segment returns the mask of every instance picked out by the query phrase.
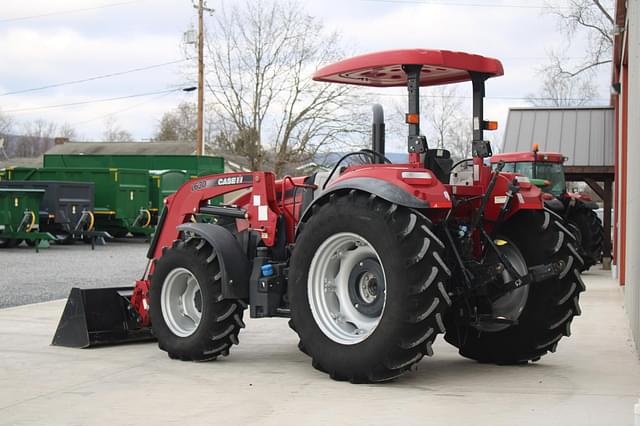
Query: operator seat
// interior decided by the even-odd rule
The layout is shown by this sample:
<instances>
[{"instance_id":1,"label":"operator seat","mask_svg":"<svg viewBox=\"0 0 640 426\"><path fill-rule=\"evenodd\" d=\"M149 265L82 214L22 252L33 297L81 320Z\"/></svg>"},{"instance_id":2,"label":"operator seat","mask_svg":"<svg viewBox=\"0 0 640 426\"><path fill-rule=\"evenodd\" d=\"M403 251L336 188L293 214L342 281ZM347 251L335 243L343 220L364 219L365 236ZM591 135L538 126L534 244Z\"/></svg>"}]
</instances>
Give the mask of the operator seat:
<instances>
[{"instance_id":1,"label":"operator seat","mask_svg":"<svg viewBox=\"0 0 640 426\"><path fill-rule=\"evenodd\" d=\"M451 169L453 165L453 161L450 157L450 151L443 149L428 149L426 155L425 153L424 162L425 168L430 169L442 183L447 184L450 182L450 177Z\"/></svg>"}]
</instances>

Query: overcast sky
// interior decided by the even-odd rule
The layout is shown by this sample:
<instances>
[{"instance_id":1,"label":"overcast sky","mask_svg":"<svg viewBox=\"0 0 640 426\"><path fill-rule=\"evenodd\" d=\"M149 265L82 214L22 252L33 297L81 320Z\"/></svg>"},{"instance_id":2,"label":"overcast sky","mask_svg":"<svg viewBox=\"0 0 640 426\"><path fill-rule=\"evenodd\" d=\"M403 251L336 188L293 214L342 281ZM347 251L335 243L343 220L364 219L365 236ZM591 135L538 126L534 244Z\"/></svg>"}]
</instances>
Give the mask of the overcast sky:
<instances>
[{"instance_id":1,"label":"overcast sky","mask_svg":"<svg viewBox=\"0 0 640 426\"><path fill-rule=\"evenodd\" d=\"M195 92L185 93L179 91L107 101L105 99L160 92L194 85L195 76L189 78L181 47L182 35L195 21L195 11L190 0L31 0L27 2L3 1L0 11L0 109L17 122L15 133L19 133L21 122L40 118L57 123L67 123L74 127L79 137L88 140L99 140L104 130L106 118L112 113L119 126L131 132L137 140L152 137L161 115L182 101L195 101ZM543 0L301 0L309 14L321 19L328 30L341 32L348 51L356 53L398 48L417 47L466 51L502 59L506 76L489 81L487 87L486 116L504 122L509 107L527 105L523 98L538 89L537 69L545 62L547 49L564 46L564 36L558 29L556 19L542 11ZM81 83L15 94L7 93L153 66L157 67ZM599 75L601 104L608 103L608 70L605 65ZM583 43L577 42L569 56L579 56ZM219 8L223 0L208 0L208 7ZM77 102L81 105L62 107L52 106ZM465 95L469 85L463 85L460 93Z\"/></svg>"}]
</instances>

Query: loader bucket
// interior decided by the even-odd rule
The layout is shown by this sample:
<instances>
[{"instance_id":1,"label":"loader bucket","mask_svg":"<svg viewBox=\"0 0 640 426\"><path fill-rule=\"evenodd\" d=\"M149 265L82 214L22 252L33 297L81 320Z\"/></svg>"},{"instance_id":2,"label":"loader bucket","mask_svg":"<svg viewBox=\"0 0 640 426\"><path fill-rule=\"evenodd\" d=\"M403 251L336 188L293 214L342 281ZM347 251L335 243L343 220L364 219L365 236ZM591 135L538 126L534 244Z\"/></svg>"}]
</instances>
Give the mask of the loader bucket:
<instances>
[{"instance_id":1,"label":"loader bucket","mask_svg":"<svg viewBox=\"0 0 640 426\"><path fill-rule=\"evenodd\" d=\"M78 348L85 348L100 345L106 345L153 340L150 328L143 328L139 327L137 311L130 305L129 298L133 290L131 287L84 289L72 288L51 345Z\"/></svg>"}]
</instances>

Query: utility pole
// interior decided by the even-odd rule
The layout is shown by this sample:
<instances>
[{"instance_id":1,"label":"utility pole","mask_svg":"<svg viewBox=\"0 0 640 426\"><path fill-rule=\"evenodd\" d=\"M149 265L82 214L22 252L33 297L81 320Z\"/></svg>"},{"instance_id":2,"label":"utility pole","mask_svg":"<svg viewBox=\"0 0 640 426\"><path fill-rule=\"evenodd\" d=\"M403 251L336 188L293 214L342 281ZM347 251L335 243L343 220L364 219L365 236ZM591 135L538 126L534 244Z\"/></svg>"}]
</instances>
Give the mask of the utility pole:
<instances>
[{"instance_id":1,"label":"utility pole","mask_svg":"<svg viewBox=\"0 0 640 426\"><path fill-rule=\"evenodd\" d=\"M203 20L204 4L204 0L199 0L198 11L198 89L197 112L196 148L196 155L203 155L204 151L203 125L204 117L204 37L204 25Z\"/></svg>"},{"instance_id":2,"label":"utility pole","mask_svg":"<svg viewBox=\"0 0 640 426\"><path fill-rule=\"evenodd\" d=\"M196 155L204 155L204 18L203 20L204 11L213 12L213 9L206 8L203 0L198 0L198 6L193 5L198 9L198 40L197 44L198 54L198 82L197 87L198 91L197 110L196 148Z\"/></svg>"}]
</instances>

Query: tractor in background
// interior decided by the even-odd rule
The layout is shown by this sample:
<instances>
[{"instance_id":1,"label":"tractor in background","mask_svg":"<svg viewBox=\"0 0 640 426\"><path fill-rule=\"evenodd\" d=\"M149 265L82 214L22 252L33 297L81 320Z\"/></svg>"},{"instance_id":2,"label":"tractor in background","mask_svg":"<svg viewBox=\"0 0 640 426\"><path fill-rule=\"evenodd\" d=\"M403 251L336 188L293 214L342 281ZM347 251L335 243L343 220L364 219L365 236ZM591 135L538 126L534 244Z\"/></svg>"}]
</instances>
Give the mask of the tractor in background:
<instances>
[{"instance_id":1,"label":"tractor in background","mask_svg":"<svg viewBox=\"0 0 640 426\"><path fill-rule=\"evenodd\" d=\"M585 261L582 268L583 272L602 260L603 253L604 231L602 222L595 212L599 206L587 195L568 191L566 186L564 168L563 164L567 160L561 153L551 152L539 152L538 144L534 144L532 151L528 152L503 153L492 156L491 161L495 168L501 161L505 164L503 170L521 174L528 177L532 183L540 187L544 193L543 198L547 207L563 217L576 238L580 256Z\"/></svg>"},{"instance_id":2,"label":"tractor in background","mask_svg":"<svg viewBox=\"0 0 640 426\"><path fill-rule=\"evenodd\" d=\"M159 346L170 358L186 361L205 361L228 355L239 342L246 309L252 318L284 317L299 336L299 349L310 357L311 365L334 379L353 382L386 382L414 369L423 357L433 355L432 345L439 333L466 358L499 364L519 364L537 360L556 349L559 341L570 334L571 321L580 314L579 295L585 289L579 271L582 265L574 236L560 216L544 207L541 190L521 175L484 165L492 150L482 133L496 125L484 119L483 108L486 80L504 74L500 61L472 54L439 50L411 49L372 53L347 59L318 70L313 78L318 81L379 87L407 87L408 103L406 116L408 164L393 164L385 157L383 123L378 109L373 148L347 154L327 173L277 179L272 172L229 173L193 178L167 199L148 253L149 265L134 287L91 290L72 289L52 344L81 347L155 337ZM468 185L450 184L452 161L448 151L431 149L420 131L420 87L471 81L473 92L473 171ZM213 206L207 200L224 195L233 201ZM363 158L362 164L345 164L348 158Z\"/></svg>"}]
</instances>

